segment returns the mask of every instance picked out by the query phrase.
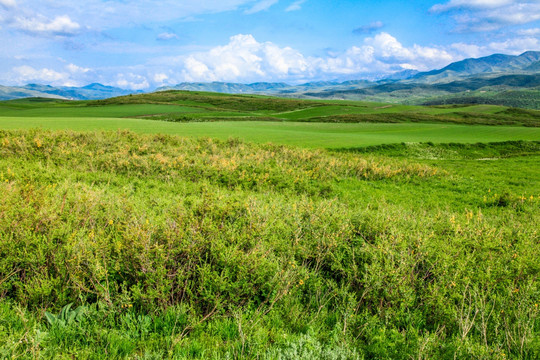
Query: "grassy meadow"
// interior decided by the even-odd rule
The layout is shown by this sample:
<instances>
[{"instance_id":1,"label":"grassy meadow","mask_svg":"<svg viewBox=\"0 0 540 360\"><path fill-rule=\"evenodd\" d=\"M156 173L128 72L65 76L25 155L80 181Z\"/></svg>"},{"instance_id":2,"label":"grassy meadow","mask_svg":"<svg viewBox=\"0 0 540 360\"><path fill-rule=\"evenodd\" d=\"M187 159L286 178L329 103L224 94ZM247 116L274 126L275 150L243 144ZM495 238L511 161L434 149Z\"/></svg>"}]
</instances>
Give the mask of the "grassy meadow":
<instances>
[{"instance_id":1,"label":"grassy meadow","mask_svg":"<svg viewBox=\"0 0 540 360\"><path fill-rule=\"evenodd\" d=\"M537 113L493 106L421 108L350 102L320 102L200 93L170 92L88 102L22 100L0 103L0 358L187 359L532 359L540 358L540 261L540 136Z\"/></svg>"}]
</instances>

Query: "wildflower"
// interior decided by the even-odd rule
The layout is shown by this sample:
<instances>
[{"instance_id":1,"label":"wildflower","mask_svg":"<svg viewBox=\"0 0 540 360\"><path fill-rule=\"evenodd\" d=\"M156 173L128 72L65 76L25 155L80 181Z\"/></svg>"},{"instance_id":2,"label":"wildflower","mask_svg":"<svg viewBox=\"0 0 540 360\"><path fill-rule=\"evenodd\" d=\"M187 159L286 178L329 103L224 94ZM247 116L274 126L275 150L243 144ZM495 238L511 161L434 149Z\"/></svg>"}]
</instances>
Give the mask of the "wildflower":
<instances>
[{"instance_id":1,"label":"wildflower","mask_svg":"<svg viewBox=\"0 0 540 360\"><path fill-rule=\"evenodd\" d=\"M301 278L299 281L299 285L303 285L304 283L304 282Z\"/></svg>"},{"instance_id":2,"label":"wildflower","mask_svg":"<svg viewBox=\"0 0 540 360\"><path fill-rule=\"evenodd\" d=\"M108 221L109 225L113 225L114 221L111 219L110 221L109 219L109 223Z\"/></svg>"}]
</instances>

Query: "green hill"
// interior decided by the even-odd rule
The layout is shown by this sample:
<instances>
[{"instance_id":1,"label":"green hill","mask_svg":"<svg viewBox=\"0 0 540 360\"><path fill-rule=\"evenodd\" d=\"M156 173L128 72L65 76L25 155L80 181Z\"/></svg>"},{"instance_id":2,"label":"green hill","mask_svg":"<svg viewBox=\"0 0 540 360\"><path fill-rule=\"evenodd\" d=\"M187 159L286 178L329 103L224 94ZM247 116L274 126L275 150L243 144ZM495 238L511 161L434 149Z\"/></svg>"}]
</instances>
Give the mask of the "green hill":
<instances>
[{"instance_id":1,"label":"green hill","mask_svg":"<svg viewBox=\"0 0 540 360\"><path fill-rule=\"evenodd\" d=\"M506 106L455 106L441 107L409 106L393 104L351 101L333 101L290 99L276 97L247 95L233 95L217 93L182 91L163 91L155 93L132 95L95 101L80 101L76 102L32 99L0 102L0 116L21 117L109 117L120 118L127 117L175 122L233 121L317 122L346 123L441 123L526 126L535 127L540 126L540 112L532 110L524 111L515 111ZM526 98L524 102L537 101L532 92L531 98ZM433 104L440 104L444 101L440 99Z\"/></svg>"}]
</instances>

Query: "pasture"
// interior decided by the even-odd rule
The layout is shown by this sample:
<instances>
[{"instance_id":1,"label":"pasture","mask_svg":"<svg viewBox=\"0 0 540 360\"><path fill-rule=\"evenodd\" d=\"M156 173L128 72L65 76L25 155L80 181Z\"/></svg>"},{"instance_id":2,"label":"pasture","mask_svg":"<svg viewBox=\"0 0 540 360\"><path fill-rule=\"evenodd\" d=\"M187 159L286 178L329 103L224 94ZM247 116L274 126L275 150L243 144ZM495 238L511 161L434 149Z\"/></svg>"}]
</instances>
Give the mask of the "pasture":
<instances>
[{"instance_id":1,"label":"pasture","mask_svg":"<svg viewBox=\"0 0 540 360\"><path fill-rule=\"evenodd\" d=\"M399 111L384 104L345 102L319 102L176 92L79 103L25 101L0 103L0 357L46 358L303 359L537 359L540 355L539 301L540 297L540 134L535 113L492 106L445 108L400 107ZM346 121L314 121L321 117L347 116ZM475 112L489 124L479 125Z\"/></svg>"},{"instance_id":2,"label":"pasture","mask_svg":"<svg viewBox=\"0 0 540 360\"><path fill-rule=\"evenodd\" d=\"M431 123L393 123L328 123L249 121L176 122L123 118L82 117L78 118L70 117L0 117L0 129L29 129L38 128L54 130L68 130L85 131L106 130L113 131L126 129L141 134L164 134L194 137L209 137L223 139L238 137L244 140L259 143L270 142L312 148L335 148L356 147L405 142L424 142L445 143L449 142L466 143L507 141L518 140L540 140L540 128L500 126L466 125Z\"/></svg>"}]
</instances>

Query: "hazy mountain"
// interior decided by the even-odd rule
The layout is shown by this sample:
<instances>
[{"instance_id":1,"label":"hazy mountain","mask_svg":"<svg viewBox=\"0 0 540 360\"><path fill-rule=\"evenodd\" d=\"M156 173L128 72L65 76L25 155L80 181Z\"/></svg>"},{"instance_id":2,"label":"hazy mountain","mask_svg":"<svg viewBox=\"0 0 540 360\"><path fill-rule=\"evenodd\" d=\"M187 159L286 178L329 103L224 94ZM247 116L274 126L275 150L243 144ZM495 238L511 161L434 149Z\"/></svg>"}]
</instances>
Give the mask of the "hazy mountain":
<instances>
[{"instance_id":1,"label":"hazy mountain","mask_svg":"<svg viewBox=\"0 0 540 360\"><path fill-rule=\"evenodd\" d=\"M460 80L447 83L437 83L433 84L421 83L399 82L391 82L360 89L343 90L330 88L319 92L306 92L304 95L311 97L345 99L365 99L371 96L385 96L396 99L417 96L438 96L463 92L481 90L500 91L536 88L540 87L540 74L536 74L528 75L524 74L522 75L512 75L471 77Z\"/></svg>"},{"instance_id":2,"label":"hazy mountain","mask_svg":"<svg viewBox=\"0 0 540 360\"><path fill-rule=\"evenodd\" d=\"M283 83L260 82L248 84L220 82L202 83L190 83L186 82L171 86L160 88L156 91L169 90L178 90L201 91L236 94L262 94L292 97L386 101L393 102L403 102L452 95L452 99L457 99L453 94L475 91L512 91L540 88L540 51L528 51L518 56L497 54L475 59L467 59L453 63L441 69L419 73L413 70L407 70L394 74L375 82L366 80L332 81L320 81L294 85ZM28 97L52 97L64 99L90 100L107 98L130 94L132 91L95 83L82 87L54 87L47 85L31 84L20 87L12 87L0 86L0 100Z\"/></svg>"},{"instance_id":3,"label":"hazy mountain","mask_svg":"<svg viewBox=\"0 0 540 360\"><path fill-rule=\"evenodd\" d=\"M409 79L419 74L419 71L415 70L405 70L390 75L384 78L384 80L404 80Z\"/></svg>"},{"instance_id":4,"label":"hazy mountain","mask_svg":"<svg viewBox=\"0 0 540 360\"><path fill-rule=\"evenodd\" d=\"M7 100L28 97L40 97L79 100L94 100L126 95L134 92L132 91L95 83L82 87L54 87L49 85L31 84L19 87L0 86L0 100Z\"/></svg>"},{"instance_id":5,"label":"hazy mountain","mask_svg":"<svg viewBox=\"0 0 540 360\"><path fill-rule=\"evenodd\" d=\"M518 56L498 54L494 54L489 56L475 59L471 58L450 64L442 69L425 72L420 73L411 78L411 81L432 83L446 81L452 81L459 78L475 75L490 73L525 73L536 72L539 70L533 65L540 61L540 52L536 51L528 51Z\"/></svg>"},{"instance_id":6,"label":"hazy mountain","mask_svg":"<svg viewBox=\"0 0 540 360\"><path fill-rule=\"evenodd\" d=\"M63 97L42 92L21 87L16 87L4 86L0 85L0 100L8 100L21 98L32 97L37 97L58 98L63 98Z\"/></svg>"},{"instance_id":7,"label":"hazy mountain","mask_svg":"<svg viewBox=\"0 0 540 360\"><path fill-rule=\"evenodd\" d=\"M538 62L535 62L526 68L525 69L526 71L531 72L536 72L534 73L540 72L540 61L536 61Z\"/></svg>"},{"instance_id":8,"label":"hazy mountain","mask_svg":"<svg viewBox=\"0 0 540 360\"><path fill-rule=\"evenodd\" d=\"M203 91L208 92L213 92L234 94L245 93L274 92L274 91L290 87L290 85L283 83L271 83L261 82L249 84L219 82L203 83L193 83L185 82L172 86L168 86L159 88L155 91L176 90Z\"/></svg>"}]
</instances>

